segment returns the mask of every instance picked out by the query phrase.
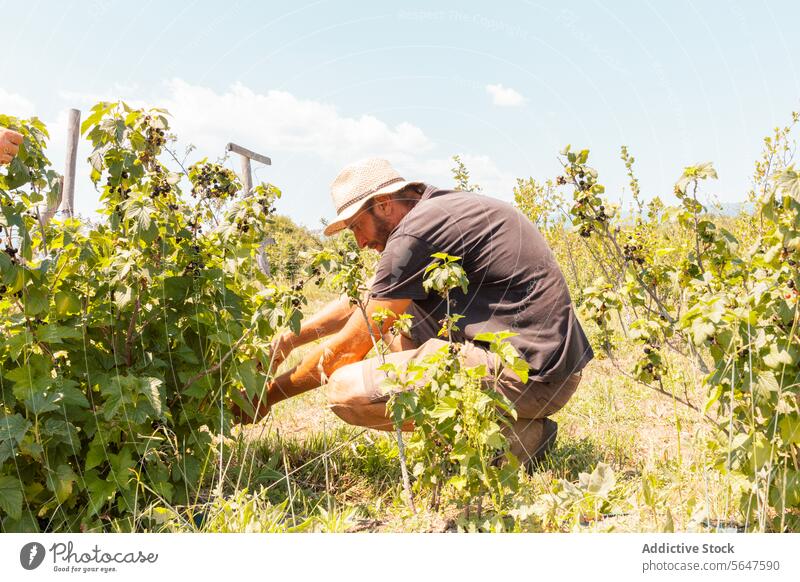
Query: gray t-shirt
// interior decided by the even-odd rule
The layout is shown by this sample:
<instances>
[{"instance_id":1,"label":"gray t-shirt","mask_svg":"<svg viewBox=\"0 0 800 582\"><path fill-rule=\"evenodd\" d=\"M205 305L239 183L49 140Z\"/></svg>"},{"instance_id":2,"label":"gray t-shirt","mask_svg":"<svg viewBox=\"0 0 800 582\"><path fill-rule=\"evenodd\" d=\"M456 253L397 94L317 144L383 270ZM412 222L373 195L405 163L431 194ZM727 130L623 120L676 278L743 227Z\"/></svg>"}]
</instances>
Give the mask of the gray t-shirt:
<instances>
[{"instance_id":1,"label":"gray t-shirt","mask_svg":"<svg viewBox=\"0 0 800 582\"><path fill-rule=\"evenodd\" d=\"M461 332L454 338L458 341L471 340L480 332L508 330L519 334L509 340L531 367L530 380L546 382L559 381L580 370L593 358L593 352L576 317L565 280L552 252L536 226L511 205L493 198L469 192L441 190L428 186L420 201L401 221L390 235L380 259L371 291L372 298L411 299L415 340L422 342L436 335L446 311L445 301L435 293L428 293L423 289L424 270L433 260L430 256L437 251L459 256L469 279L468 294L456 289L451 291L451 312L466 316L458 322Z\"/></svg>"}]
</instances>

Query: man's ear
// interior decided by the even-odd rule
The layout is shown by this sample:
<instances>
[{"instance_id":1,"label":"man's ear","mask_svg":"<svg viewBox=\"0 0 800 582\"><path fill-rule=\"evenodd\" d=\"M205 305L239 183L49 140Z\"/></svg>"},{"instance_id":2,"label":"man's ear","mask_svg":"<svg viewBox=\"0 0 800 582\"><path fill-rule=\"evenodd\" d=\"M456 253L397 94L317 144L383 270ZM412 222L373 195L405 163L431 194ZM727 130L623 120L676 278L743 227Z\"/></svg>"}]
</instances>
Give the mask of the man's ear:
<instances>
[{"instance_id":1,"label":"man's ear","mask_svg":"<svg viewBox=\"0 0 800 582\"><path fill-rule=\"evenodd\" d=\"M381 215L386 216L390 215L391 207L391 197L384 195L375 197L373 208L374 209L379 211Z\"/></svg>"}]
</instances>

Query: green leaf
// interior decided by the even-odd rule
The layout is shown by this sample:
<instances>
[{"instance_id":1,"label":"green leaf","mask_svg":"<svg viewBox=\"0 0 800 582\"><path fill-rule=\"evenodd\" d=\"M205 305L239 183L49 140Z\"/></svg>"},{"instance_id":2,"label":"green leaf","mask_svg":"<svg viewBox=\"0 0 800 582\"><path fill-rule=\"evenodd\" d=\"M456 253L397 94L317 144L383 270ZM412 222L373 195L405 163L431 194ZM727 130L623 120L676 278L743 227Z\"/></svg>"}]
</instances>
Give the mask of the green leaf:
<instances>
[{"instance_id":1,"label":"green leaf","mask_svg":"<svg viewBox=\"0 0 800 582\"><path fill-rule=\"evenodd\" d=\"M758 374L757 378L757 382L759 386L763 389L767 391L773 392L777 392L781 389L778 381L773 373L764 371Z\"/></svg>"},{"instance_id":2,"label":"green leaf","mask_svg":"<svg viewBox=\"0 0 800 582\"><path fill-rule=\"evenodd\" d=\"M95 439L89 447L85 460L85 470L89 470L102 464L107 458L107 453L101 442Z\"/></svg>"},{"instance_id":3,"label":"green leaf","mask_svg":"<svg viewBox=\"0 0 800 582\"><path fill-rule=\"evenodd\" d=\"M758 469L767 463L770 459L772 451L772 448L768 439L762 434L758 433L754 435L752 454L752 466Z\"/></svg>"},{"instance_id":4,"label":"green leaf","mask_svg":"<svg viewBox=\"0 0 800 582\"><path fill-rule=\"evenodd\" d=\"M238 390L232 390L229 395L234 404L247 415L251 418L253 418L255 414L255 409L252 403L243 397Z\"/></svg>"},{"instance_id":5,"label":"green leaf","mask_svg":"<svg viewBox=\"0 0 800 582\"><path fill-rule=\"evenodd\" d=\"M475 451L468 443L463 440L461 440L454 445L450 455L453 460L457 461L463 465L469 464L470 459L475 455Z\"/></svg>"},{"instance_id":6,"label":"green leaf","mask_svg":"<svg viewBox=\"0 0 800 582\"><path fill-rule=\"evenodd\" d=\"M695 345L700 346L710 337L714 334L715 328L712 322L699 318L692 321L692 332Z\"/></svg>"},{"instance_id":7,"label":"green leaf","mask_svg":"<svg viewBox=\"0 0 800 582\"><path fill-rule=\"evenodd\" d=\"M111 420L116 415L118 411L128 400L123 393L123 388L122 384L127 381L127 377L116 377L106 379L106 382L100 381L101 391L105 398L105 401L102 407L103 416L106 421Z\"/></svg>"},{"instance_id":8,"label":"green leaf","mask_svg":"<svg viewBox=\"0 0 800 582\"><path fill-rule=\"evenodd\" d=\"M607 497L610 492L616 484L616 478L613 470L607 463L598 463L595 469L589 477L588 482L587 490L592 493L601 497Z\"/></svg>"},{"instance_id":9,"label":"green leaf","mask_svg":"<svg viewBox=\"0 0 800 582\"><path fill-rule=\"evenodd\" d=\"M36 329L36 335L40 341L47 343L62 343L62 340L67 339L82 339L82 333L77 329L65 326L61 326L56 324L47 324Z\"/></svg>"},{"instance_id":10,"label":"green leaf","mask_svg":"<svg viewBox=\"0 0 800 582\"><path fill-rule=\"evenodd\" d=\"M114 498L117 490L117 484L112 481L110 482L100 478L95 471L86 471L84 478L89 496L89 500L88 515L91 516L99 512L106 504L110 500Z\"/></svg>"},{"instance_id":11,"label":"green leaf","mask_svg":"<svg viewBox=\"0 0 800 582\"><path fill-rule=\"evenodd\" d=\"M511 366L511 368L517 375L523 383L527 383L529 375L529 371L530 367L528 363L524 360L520 358L516 358L514 362Z\"/></svg>"},{"instance_id":12,"label":"green leaf","mask_svg":"<svg viewBox=\"0 0 800 582\"><path fill-rule=\"evenodd\" d=\"M5 415L0 418L0 442L9 441L13 441L17 442L21 441L32 424L18 413L13 415Z\"/></svg>"},{"instance_id":13,"label":"green leaf","mask_svg":"<svg viewBox=\"0 0 800 582\"><path fill-rule=\"evenodd\" d=\"M776 346L772 345L770 348L770 353L763 357L764 364L770 368L777 369L784 365L791 365L793 362L791 357L786 350L778 350Z\"/></svg>"},{"instance_id":14,"label":"green leaf","mask_svg":"<svg viewBox=\"0 0 800 582\"><path fill-rule=\"evenodd\" d=\"M80 128L82 136L91 128L97 124L112 108L112 104L105 102L100 102L92 108L91 113L82 123Z\"/></svg>"},{"instance_id":15,"label":"green leaf","mask_svg":"<svg viewBox=\"0 0 800 582\"><path fill-rule=\"evenodd\" d=\"M484 436L485 445L492 449L499 450L503 448L506 443L506 439L500 430L496 430Z\"/></svg>"},{"instance_id":16,"label":"green leaf","mask_svg":"<svg viewBox=\"0 0 800 582\"><path fill-rule=\"evenodd\" d=\"M139 389L141 393L145 395L154 411L157 416L162 416L163 410L162 397L160 391L163 381L157 378L151 377L140 377L138 380Z\"/></svg>"},{"instance_id":17,"label":"green leaf","mask_svg":"<svg viewBox=\"0 0 800 582\"><path fill-rule=\"evenodd\" d=\"M494 342L514 336L519 335L512 332L502 331L504 332L481 332L475 335L473 339L476 341L488 343L490 344Z\"/></svg>"},{"instance_id":18,"label":"green leaf","mask_svg":"<svg viewBox=\"0 0 800 582\"><path fill-rule=\"evenodd\" d=\"M133 297L133 291L131 287L125 286L122 291L117 290L114 295L114 302L118 309L123 310L131 301Z\"/></svg>"},{"instance_id":19,"label":"green leaf","mask_svg":"<svg viewBox=\"0 0 800 582\"><path fill-rule=\"evenodd\" d=\"M40 390L36 390L29 392L28 397L24 399L24 403L27 409L35 415L39 415L56 410L59 408L57 404L58 394L53 392L48 392Z\"/></svg>"},{"instance_id":20,"label":"green leaf","mask_svg":"<svg viewBox=\"0 0 800 582\"><path fill-rule=\"evenodd\" d=\"M773 485L770 489L770 504L781 513L784 508L796 508L800 507L800 471L796 471L791 469L785 469L786 473L785 476L781 470L773 481Z\"/></svg>"},{"instance_id":21,"label":"green leaf","mask_svg":"<svg viewBox=\"0 0 800 582\"><path fill-rule=\"evenodd\" d=\"M723 386L720 384L715 384L710 388L708 397L706 403L704 407L704 412L708 412L714 404L718 402L722 395L723 391Z\"/></svg>"},{"instance_id":22,"label":"green leaf","mask_svg":"<svg viewBox=\"0 0 800 582\"><path fill-rule=\"evenodd\" d=\"M800 417L796 412L782 417L779 422L779 427L782 440L787 444L800 444Z\"/></svg>"},{"instance_id":23,"label":"green leaf","mask_svg":"<svg viewBox=\"0 0 800 582\"><path fill-rule=\"evenodd\" d=\"M54 492L59 503L64 503L72 495L73 487L73 483L78 479L69 465L65 464L61 464L57 468L55 472L48 474L47 485L49 490Z\"/></svg>"},{"instance_id":24,"label":"green leaf","mask_svg":"<svg viewBox=\"0 0 800 582\"><path fill-rule=\"evenodd\" d=\"M468 482L466 476L460 475L456 475L451 477L448 482L450 486L459 491L463 491L467 486Z\"/></svg>"},{"instance_id":25,"label":"green leaf","mask_svg":"<svg viewBox=\"0 0 800 582\"><path fill-rule=\"evenodd\" d=\"M63 290L56 293L54 298L56 311L57 315L61 316L79 313L81 310L81 303L78 295L70 291L65 291Z\"/></svg>"},{"instance_id":26,"label":"green leaf","mask_svg":"<svg viewBox=\"0 0 800 582\"><path fill-rule=\"evenodd\" d=\"M666 511L666 515L663 523L661 526L660 531L666 533L672 533L675 531L674 522L671 510L667 506Z\"/></svg>"},{"instance_id":27,"label":"green leaf","mask_svg":"<svg viewBox=\"0 0 800 582\"><path fill-rule=\"evenodd\" d=\"M451 397L444 397L437 403L434 409L430 412L430 416L437 419L442 420L453 417L458 413L458 401Z\"/></svg>"},{"instance_id":28,"label":"green leaf","mask_svg":"<svg viewBox=\"0 0 800 582\"><path fill-rule=\"evenodd\" d=\"M167 299L178 301L184 301L188 296L192 287L192 280L190 277L176 276L164 278L163 285L164 293Z\"/></svg>"},{"instance_id":29,"label":"green leaf","mask_svg":"<svg viewBox=\"0 0 800 582\"><path fill-rule=\"evenodd\" d=\"M3 509L11 518L16 520L20 518L22 512L23 494L20 481L16 477L0 476L0 509Z\"/></svg>"},{"instance_id":30,"label":"green leaf","mask_svg":"<svg viewBox=\"0 0 800 582\"><path fill-rule=\"evenodd\" d=\"M781 172L777 177L776 183L783 193L790 196L800 202L800 173L794 170L794 165L791 165Z\"/></svg>"},{"instance_id":31,"label":"green leaf","mask_svg":"<svg viewBox=\"0 0 800 582\"><path fill-rule=\"evenodd\" d=\"M248 396L253 398L263 392L266 377L259 373L257 369L257 362L253 360L237 363L234 369Z\"/></svg>"},{"instance_id":32,"label":"green leaf","mask_svg":"<svg viewBox=\"0 0 800 582\"><path fill-rule=\"evenodd\" d=\"M64 380L56 392L59 403L66 406L76 406L82 408L89 408L90 404L86 396L81 390L77 388L77 383L72 381Z\"/></svg>"},{"instance_id":33,"label":"green leaf","mask_svg":"<svg viewBox=\"0 0 800 582\"><path fill-rule=\"evenodd\" d=\"M133 224L132 231L135 237L140 238L150 244L156 237L158 233L158 227L151 217L157 213L156 209L150 198L139 198L133 200L128 206L125 212L126 219L132 220Z\"/></svg>"},{"instance_id":34,"label":"green leaf","mask_svg":"<svg viewBox=\"0 0 800 582\"><path fill-rule=\"evenodd\" d=\"M38 288L34 287L29 287L24 295L24 309L26 315L36 315L44 311L48 308L48 297L45 292Z\"/></svg>"},{"instance_id":35,"label":"green leaf","mask_svg":"<svg viewBox=\"0 0 800 582\"><path fill-rule=\"evenodd\" d=\"M136 464L133 458L135 450L131 445L126 445L116 454L109 454L108 457L111 467L111 472L118 487L127 488L128 482L132 479L131 470ZM164 479L168 478L164 475Z\"/></svg>"}]
</instances>

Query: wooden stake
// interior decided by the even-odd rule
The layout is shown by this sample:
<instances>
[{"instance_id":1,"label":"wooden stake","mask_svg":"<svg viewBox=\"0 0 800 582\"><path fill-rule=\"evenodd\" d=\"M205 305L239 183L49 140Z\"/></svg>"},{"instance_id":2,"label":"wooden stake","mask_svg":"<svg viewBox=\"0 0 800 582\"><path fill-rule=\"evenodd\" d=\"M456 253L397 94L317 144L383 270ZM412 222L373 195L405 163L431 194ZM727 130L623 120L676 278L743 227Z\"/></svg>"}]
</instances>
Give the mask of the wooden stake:
<instances>
[{"instance_id":1,"label":"wooden stake","mask_svg":"<svg viewBox=\"0 0 800 582\"><path fill-rule=\"evenodd\" d=\"M266 165L271 165L271 159L246 148L233 143L227 143L226 150L239 154L241 161L241 177L245 195L249 195L252 189L251 159Z\"/></svg>"},{"instance_id":2,"label":"wooden stake","mask_svg":"<svg viewBox=\"0 0 800 582\"><path fill-rule=\"evenodd\" d=\"M240 155L241 167L241 174L244 192L245 197L249 195L252 189L252 179L250 158L244 155Z\"/></svg>"},{"instance_id":3,"label":"wooden stake","mask_svg":"<svg viewBox=\"0 0 800 582\"><path fill-rule=\"evenodd\" d=\"M71 109L69 113L67 139L66 162L66 166L63 183L62 200L58 211L69 217L73 217L74 209L74 196L76 165L78 139L80 131L80 122L81 114L79 110L75 109Z\"/></svg>"}]
</instances>

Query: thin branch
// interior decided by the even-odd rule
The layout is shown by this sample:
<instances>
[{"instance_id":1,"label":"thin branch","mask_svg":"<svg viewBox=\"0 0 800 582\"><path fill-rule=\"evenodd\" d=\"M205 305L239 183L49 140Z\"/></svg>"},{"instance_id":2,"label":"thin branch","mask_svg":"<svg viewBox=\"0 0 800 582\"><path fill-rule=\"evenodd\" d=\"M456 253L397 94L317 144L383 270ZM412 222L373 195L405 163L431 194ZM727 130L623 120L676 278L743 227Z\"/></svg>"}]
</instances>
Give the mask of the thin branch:
<instances>
[{"instance_id":1,"label":"thin branch","mask_svg":"<svg viewBox=\"0 0 800 582\"><path fill-rule=\"evenodd\" d=\"M696 209L697 211L696 205L693 212L692 212L694 223L695 244L696 250L696 256L698 265L702 274L706 272L703 266L699 245L700 243L698 228L698 219ZM695 178L693 192L692 196L695 204L698 204L697 196L698 180Z\"/></svg>"},{"instance_id":2,"label":"thin branch","mask_svg":"<svg viewBox=\"0 0 800 582\"><path fill-rule=\"evenodd\" d=\"M134 308L129 325L125 345L125 360L128 367L132 366L132 354L133 336L137 319L137 316L141 306L139 297L137 296Z\"/></svg>"},{"instance_id":3,"label":"thin branch","mask_svg":"<svg viewBox=\"0 0 800 582\"><path fill-rule=\"evenodd\" d=\"M641 385L661 394L673 398L678 402L697 412L700 412L699 408L686 400L677 396L665 390L661 387L656 387L640 380L631 374L627 372L623 368L614 357L612 352L610 350L606 350L606 352L613 364L622 375L636 382Z\"/></svg>"},{"instance_id":4,"label":"thin branch","mask_svg":"<svg viewBox=\"0 0 800 582\"><path fill-rule=\"evenodd\" d=\"M412 513L416 515L416 510L410 483L410 479L407 467L404 442L402 436L402 427L401 423L396 423L396 434L403 485ZM362 300L357 299L359 312L361 312L365 322L374 348L383 365L385 362L385 357L382 351L378 349L376 338L373 335L373 329L367 316L366 312L366 308ZM379 328L376 333L382 334L383 330Z\"/></svg>"}]
</instances>

